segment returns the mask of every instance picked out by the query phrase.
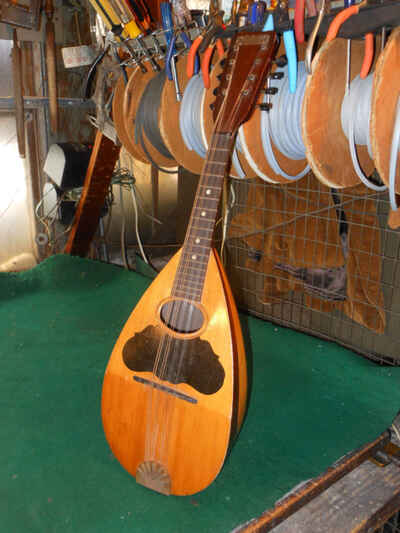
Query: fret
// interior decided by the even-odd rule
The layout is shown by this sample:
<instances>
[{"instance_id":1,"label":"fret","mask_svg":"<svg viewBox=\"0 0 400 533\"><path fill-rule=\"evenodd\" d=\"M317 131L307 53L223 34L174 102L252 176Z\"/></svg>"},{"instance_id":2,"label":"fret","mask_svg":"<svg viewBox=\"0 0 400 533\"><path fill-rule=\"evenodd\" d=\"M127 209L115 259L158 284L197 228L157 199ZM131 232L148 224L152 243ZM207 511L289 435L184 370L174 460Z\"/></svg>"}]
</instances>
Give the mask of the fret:
<instances>
[{"instance_id":1,"label":"fret","mask_svg":"<svg viewBox=\"0 0 400 533\"><path fill-rule=\"evenodd\" d=\"M180 290L185 290L183 291L188 292L188 290L192 292L198 293L198 295L201 295L202 291L202 285L201 283L201 287L197 288L187 284L185 282L181 281L180 281L176 288Z\"/></svg>"},{"instance_id":2,"label":"fret","mask_svg":"<svg viewBox=\"0 0 400 533\"><path fill-rule=\"evenodd\" d=\"M199 243L195 242L195 243L190 245L192 250L196 252L198 251L194 249L200 248L204 249L209 250L210 247L208 243L207 247L206 245L202 245ZM203 252L198 252L201 253Z\"/></svg>"},{"instance_id":3,"label":"fret","mask_svg":"<svg viewBox=\"0 0 400 533\"><path fill-rule=\"evenodd\" d=\"M230 152L231 134L214 134L211 142L196 194L187 232L174 283L174 294L183 293L190 291L195 295L201 294L209 262L213 234L220 201L225 172Z\"/></svg>"},{"instance_id":4,"label":"fret","mask_svg":"<svg viewBox=\"0 0 400 533\"><path fill-rule=\"evenodd\" d=\"M176 289L173 295L179 297L186 298L191 299L189 300L200 302L201 300L201 295L197 296L197 295L195 296L191 295L190 298L188 298L188 296L185 291L181 291L178 289Z\"/></svg>"},{"instance_id":5,"label":"fret","mask_svg":"<svg viewBox=\"0 0 400 533\"><path fill-rule=\"evenodd\" d=\"M202 231L210 231L208 232L213 233L214 228L210 229L206 227L201 227L193 225L191 225L191 228ZM200 219L203 220L203 219L204 218Z\"/></svg>"},{"instance_id":6,"label":"fret","mask_svg":"<svg viewBox=\"0 0 400 533\"><path fill-rule=\"evenodd\" d=\"M203 272L206 270L202 268L196 268L198 267L191 265L189 265L187 264L191 262L189 260L186 264L186 268L190 267L191 270L200 271L198 272ZM203 265L204 267L204 264Z\"/></svg>"},{"instance_id":7,"label":"fret","mask_svg":"<svg viewBox=\"0 0 400 533\"><path fill-rule=\"evenodd\" d=\"M202 184L200 187L208 189L208 188L213 189L215 189L219 191L221 190L221 187L217 186L205 185Z\"/></svg>"},{"instance_id":8,"label":"fret","mask_svg":"<svg viewBox=\"0 0 400 533\"><path fill-rule=\"evenodd\" d=\"M208 263L209 257L204 255L202 256L194 254L190 255L190 256L186 254L186 252L183 253L182 259L183 263L182 268L183 271L189 271L189 267L192 265L196 265L195 269L196 268L199 267L200 269L207 265L208 265ZM196 259L192 259L192 255L196 255ZM204 258L204 261L200 259Z\"/></svg>"},{"instance_id":9,"label":"fret","mask_svg":"<svg viewBox=\"0 0 400 533\"><path fill-rule=\"evenodd\" d=\"M220 199L219 198L208 195L206 196L199 195L198 198L198 199L203 200L207 200L207 201L211 200L219 202Z\"/></svg>"},{"instance_id":10,"label":"fret","mask_svg":"<svg viewBox=\"0 0 400 533\"><path fill-rule=\"evenodd\" d=\"M224 160L224 162L212 160L210 158L208 161L207 159L206 165L211 164L225 165L224 166L227 164Z\"/></svg>"}]
</instances>

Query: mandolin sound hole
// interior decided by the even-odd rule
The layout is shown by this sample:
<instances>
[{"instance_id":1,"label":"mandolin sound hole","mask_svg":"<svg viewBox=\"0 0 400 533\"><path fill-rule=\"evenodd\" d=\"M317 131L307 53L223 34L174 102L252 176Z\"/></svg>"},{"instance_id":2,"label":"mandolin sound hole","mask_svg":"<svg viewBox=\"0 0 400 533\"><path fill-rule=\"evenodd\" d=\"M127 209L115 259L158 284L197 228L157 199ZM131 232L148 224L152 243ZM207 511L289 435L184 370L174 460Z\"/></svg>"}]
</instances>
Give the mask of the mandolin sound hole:
<instances>
[{"instance_id":1,"label":"mandolin sound hole","mask_svg":"<svg viewBox=\"0 0 400 533\"><path fill-rule=\"evenodd\" d=\"M162 321L167 327L175 332L185 334L194 334L202 328L204 321L204 316L202 312L194 303L182 300L176 299L166 302L161 308L160 313L160 317Z\"/></svg>"}]
</instances>

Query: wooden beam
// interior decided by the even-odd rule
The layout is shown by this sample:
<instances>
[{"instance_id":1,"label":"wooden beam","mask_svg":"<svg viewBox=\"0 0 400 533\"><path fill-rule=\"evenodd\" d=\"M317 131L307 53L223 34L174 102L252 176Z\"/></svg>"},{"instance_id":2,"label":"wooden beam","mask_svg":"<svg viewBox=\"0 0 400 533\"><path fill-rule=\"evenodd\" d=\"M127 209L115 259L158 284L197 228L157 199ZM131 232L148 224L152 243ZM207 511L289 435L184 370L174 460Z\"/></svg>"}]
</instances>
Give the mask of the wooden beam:
<instances>
[{"instance_id":1,"label":"wooden beam","mask_svg":"<svg viewBox=\"0 0 400 533\"><path fill-rule=\"evenodd\" d=\"M85 179L83 190L81 196L76 212L75 217L64 252L73 255L86 256L91 242L97 229L101 213L110 184L115 165L119 157L120 149L110 140L98 130L95 140Z\"/></svg>"}]
</instances>

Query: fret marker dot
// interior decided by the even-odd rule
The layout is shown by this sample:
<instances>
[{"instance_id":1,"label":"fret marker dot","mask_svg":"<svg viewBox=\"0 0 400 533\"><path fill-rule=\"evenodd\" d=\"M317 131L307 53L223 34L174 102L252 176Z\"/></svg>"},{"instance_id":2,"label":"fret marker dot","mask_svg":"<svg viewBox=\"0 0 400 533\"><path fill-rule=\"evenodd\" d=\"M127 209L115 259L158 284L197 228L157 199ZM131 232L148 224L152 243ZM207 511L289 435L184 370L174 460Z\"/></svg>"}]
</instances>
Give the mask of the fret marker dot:
<instances>
[{"instance_id":1,"label":"fret marker dot","mask_svg":"<svg viewBox=\"0 0 400 533\"><path fill-rule=\"evenodd\" d=\"M206 211L202 211L201 214L202 217L206 216Z\"/></svg>"},{"instance_id":2,"label":"fret marker dot","mask_svg":"<svg viewBox=\"0 0 400 533\"><path fill-rule=\"evenodd\" d=\"M198 238L195 239L196 244L199 244L200 243L200 239Z\"/></svg>"},{"instance_id":3,"label":"fret marker dot","mask_svg":"<svg viewBox=\"0 0 400 533\"><path fill-rule=\"evenodd\" d=\"M194 260L198 259L197 258L197 255L194 254L194 256L193 254L191 258Z\"/></svg>"},{"instance_id":4,"label":"fret marker dot","mask_svg":"<svg viewBox=\"0 0 400 533\"><path fill-rule=\"evenodd\" d=\"M207 195L210 195L211 194L211 190L209 189L207 189L206 192Z\"/></svg>"}]
</instances>

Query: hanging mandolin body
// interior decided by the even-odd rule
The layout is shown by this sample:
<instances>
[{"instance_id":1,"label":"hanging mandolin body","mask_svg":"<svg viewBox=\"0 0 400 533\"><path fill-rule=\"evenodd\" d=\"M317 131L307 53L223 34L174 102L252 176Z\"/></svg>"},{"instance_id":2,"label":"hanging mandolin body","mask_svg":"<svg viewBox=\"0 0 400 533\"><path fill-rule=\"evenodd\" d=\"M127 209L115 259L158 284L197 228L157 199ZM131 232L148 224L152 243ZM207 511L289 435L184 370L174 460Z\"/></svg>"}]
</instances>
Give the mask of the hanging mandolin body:
<instances>
[{"instance_id":1,"label":"hanging mandolin body","mask_svg":"<svg viewBox=\"0 0 400 533\"><path fill-rule=\"evenodd\" d=\"M104 378L102 398L102 417L105 434L114 455L125 469L140 483L161 493L179 495L189 495L201 491L213 481L222 467L230 444L240 428L245 410L247 391L247 377L245 355L238 315L224 271L216 252L211 249L201 295L197 301L171 295L178 268L181 251L174 256L146 291L129 318L120 335L110 358Z\"/></svg>"}]
</instances>

